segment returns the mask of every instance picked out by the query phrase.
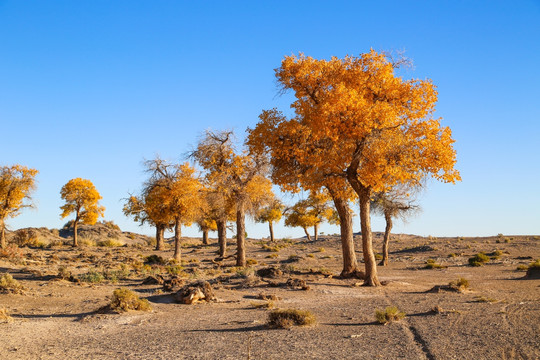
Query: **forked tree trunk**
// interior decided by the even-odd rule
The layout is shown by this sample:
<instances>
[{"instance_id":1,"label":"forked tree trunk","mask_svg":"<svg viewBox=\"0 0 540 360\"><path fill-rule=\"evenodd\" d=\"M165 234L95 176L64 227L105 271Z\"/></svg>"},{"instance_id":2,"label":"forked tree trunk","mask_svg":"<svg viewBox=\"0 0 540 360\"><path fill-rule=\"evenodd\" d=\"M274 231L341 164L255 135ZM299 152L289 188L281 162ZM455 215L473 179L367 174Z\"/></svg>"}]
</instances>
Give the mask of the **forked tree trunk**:
<instances>
[{"instance_id":1,"label":"forked tree trunk","mask_svg":"<svg viewBox=\"0 0 540 360\"><path fill-rule=\"evenodd\" d=\"M77 231L78 229L78 219L76 219L73 224L73 233L74 231L73 238L73 242L72 246L74 247L78 247L79 246L78 243Z\"/></svg>"},{"instance_id":2,"label":"forked tree trunk","mask_svg":"<svg viewBox=\"0 0 540 360\"><path fill-rule=\"evenodd\" d=\"M308 241L311 241L311 237L306 227L303 227L303 229L307 237Z\"/></svg>"},{"instance_id":3,"label":"forked tree trunk","mask_svg":"<svg viewBox=\"0 0 540 360\"><path fill-rule=\"evenodd\" d=\"M369 286L380 286L381 284L378 278L376 262L375 257L373 252L372 235L370 221L370 194L369 189L363 188L359 195L360 201L360 215L362 239L362 244L365 267L365 278L364 285Z\"/></svg>"},{"instance_id":4,"label":"forked tree trunk","mask_svg":"<svg viewBox=\"0 0 540 360\"><path fill-rule=\"evenodd\" d=\"M317 241L318 239L318 224L315 224L314 227L314 241Z\"/></svg>"},{"instance_id":5,"label":"forked tree trunk","mask_svg":"<svg viewBox=\"0 0 540 360\"><path fill-rule=\"evenodd\" d=\"M382 251L382 255L383 257L379 265L383 266L387 266L388 265L389 257L389 252L388 248L392 226L393 226L392 217L389 213L385 212L385 216L386 224L384 237Z\"/></svg>"},{"instance_id":6,"label":"forked tree trunk","mask_svg":"<svg viewBox=\"0 0 540 360\"><path fill-rule=\"evenodd\" d=\"M5 233L5 224L3 220L0 220L0 238L1 248L4 249L7 247L7 243Z\"/></svg>"},{"instance_id":7,"label":"forked tree trunk","mask_svg":"<svg viewBox=\"0 0 540 360\"><path fill-rule=\"evenodd\" d=\"M218 220L217 223L218 240L219 248L219 257L223 259L226 255L227 246L226 229L226 220Z\"/></svg>"},{"instance_id":8,"label":"forked tree trunk","mask_svg":"<svg viewBox=\"0 0 540 360\"><path fill-rule=\"evenodd\" d=\"M174 259L178 262L180 262L181 258L181 225L182 225L179 219L176 219L175 224L175 231L174 240L175 244Z\"/></svg>"},{"instance_id":9,"label":"forked tree trunk","mask_svg":"<svg viewBox=\"0 0 540 360\"><path fill-rule=\"evenodd\" d=\"M364 285L371 286L380 286L381 284L378 279L375 258L373 251L371 227L370 222L370 201L371 189L363 185L358 178L358 171L360 164L361 155L366 142L366 138L357 145L351 163L347 169L347 179L351 186L359 197L361 230L362 238L362 246L365 265L365 278Z\"/></svg>"},{"instance_id":10,"label":"forked tree trunk","mask_svg":"<svg viewBox=\"0 0 540 360\"><path fill-rule=\"evenodd\" d=\"M204 229L203 232L202 242L204 245L208 245L209 244L209 240L208 238L209 234L209 230L208 229Z\"/></svg>"},{"instance_id":11,"label":"forked tree trunk","mask_svg":"<svg viewBox=\"0 0 540 360\"><path fill-rule=\"evenodd\" d=\"M275 242L273 227L273 222L271 221L267 222L269 223L270 241L272 242Z\"/></svg>"},{"instance_id":12,"label":"forked tree trunk","mask_svg":"<svg viewBox=\"0 0 540 360\"><path fill-rule=\"evenodd\" d=\"M333 200L340 219L340 231L342 248L343 262L343 269L340 275L343 278L352 278L352 277L364 279L364 273L359 269L355 252L353 232L352 214L347 201L343 199L334 197Z\"/></svg>"},{"instance_id":13,"label":"forked tree trunk","mask_svg":"<svg viewBox=\"0 0 540 360\"><path fill-rule=\"evenodd\" d=\"M162 224L157 224L156 227L156 246L155 250L159 251L164 249L164 234L165 226Z\"/></svg>"},{"instance_id":14,"label":"forked tree trunk","mask_svg":"<svg viewBox=\"0 0 540 360\"><path fill-rule=\"evenodd\" d=\"M245 219L244 202L240 201L237 205L236 217L237 231L237 247L236 262L236 266L242 267L246 266L245 241Z\"/></svg>"}]
</instances>

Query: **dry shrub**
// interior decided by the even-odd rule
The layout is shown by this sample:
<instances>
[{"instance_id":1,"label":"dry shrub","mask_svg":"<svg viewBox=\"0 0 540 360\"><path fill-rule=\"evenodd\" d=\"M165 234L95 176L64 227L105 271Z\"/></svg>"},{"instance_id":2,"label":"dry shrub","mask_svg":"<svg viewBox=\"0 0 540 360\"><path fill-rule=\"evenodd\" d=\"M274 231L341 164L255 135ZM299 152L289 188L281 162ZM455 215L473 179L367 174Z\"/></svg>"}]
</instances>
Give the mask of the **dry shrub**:
<instances>
[{"instance_id":1,"label":"dry shrub","mask_svg":"<svg viewBox=\"0 0 540 360\"><path fill-rule=\"evenodd\" d=\"M309 311L305 310L289 309L278 309L270 312L268 318L268 325L273 328L289 328L295 325L298 326L307 326L312 325L316 323L316 319L314 315Z\"/></svg>"},{"instance_id":2,"label":"dry shrub","mask_svg":"<svg viewBox=\"0 0 540 360\"><path fill-rule=\"evenodd\" d=\"M16 245L15 244L11 244L6 247L7 248L1 249L0 250L0 258L4 258L11 261L20 261L22 260L24 255L22 250Z\"/></svg>"},{"instance_id":3,"label":"dry shrub","mask_svg":"<svg viewBox=\"0 0 540 360\"><path fill-rule=\"evenodd\" d=\"M397 307L393 306L390 306L383 310L376 309L375 314L376 320L381 324L387 324L389 323L398 321L404 318L406 315L405 313L400 311Z\"/></svg>"},{"instance_id":4,"label":"dry shrub","mask_svg":"<svg viewBox=\"0 0 540 360\"><path fill-rule=\"evenodd\" d=\"M111 239L108 239L104 240L97 242L97 246L102 247L121 247L125 245L123 242L117 240Z\"/></svg>"},{"instance_id":5,"label":"dry shrub","mask_svg":"<svg viewBox=\"0 0 540 360\"><path fill-rule=\"evenodd\" d=\"M0 293L4 293L21 294L24 292L24 287L8 273L3 273L5 274L0 275Z\"/></svg>"},{"instance_id":6,"label":"dry shrub","mask_svg":"<svg viewBox=\"0 0 540 360\"><path fill-rule=\"evenodd\" d=\"M0 308L0 323L9 323L13 322L13 318L10 316L9 311L5 308Z\"/></svg>"},{"instance_id":7,"label":"dry shrub","mask_svg":"<svg viewBox=\"0 0 540 360\"><path fill-rule=\"evenodd\" d=\"M462 292L468 289L469 287L469 282L467 279L463 278L458 278L457 280L453 281L451 281L448 285L449 287L454 289L460 292Z\"/></svg>"},{"instance_id":8,"label":"dry shrub","mask_svg":"<svg viewBox=\"0 0 540 360\"><path fill-rule=\"evenodd\" d=\"M268 301L262 302L251 302L250 305L257 309L269 309L274 308L275 305L273 301L269 300Z\"/></svg>"},{"instance_id":9,"label":"dry shrub","mask_svg":"<svg viewBox=\"0 0 540 360\"><path fill-rule=\"evenodd\" d=\"M537 260L529 265L527 271L527 272L525 277L528 279L539 279L540 277L540 259Z\"/></svg>"},{"instance_id":10,"label":"dry shrub","mask_svg":"<svg viewBox=\"0 0 540 360\"><path fill-rule=\"evenodd\" d=\"M486 263L490 261L490 257L485 254L481 252L470 258L469 259L469 265L475 267L482 266Z\"/></svg>"},{"instance_id":11,"label":"dry shrub","mask_svg":"<svg viewBox=\"0 0 540 360\"><path fill-rule=\"evenodd\" d=\"M119 288L114 291L112 300L110 304L110 309L119 312L123 312L131 310L145 311L149 311L152 309L150 304L147 299L140 299L139 296L132 291L128 289Z\"/></svg>"},{"instance_id":12,"label":"dry shrub","mask_svg":"<svg viewBox=\"0 0 540 360\"><path fill-rule=\"evenodd\" d=\"M425 264L424 269L440 269L447 268L447 266L441 265L437 263L436 262L434 259L427 259L426 262L426 266Z\"/></svg>"}]
</instances>

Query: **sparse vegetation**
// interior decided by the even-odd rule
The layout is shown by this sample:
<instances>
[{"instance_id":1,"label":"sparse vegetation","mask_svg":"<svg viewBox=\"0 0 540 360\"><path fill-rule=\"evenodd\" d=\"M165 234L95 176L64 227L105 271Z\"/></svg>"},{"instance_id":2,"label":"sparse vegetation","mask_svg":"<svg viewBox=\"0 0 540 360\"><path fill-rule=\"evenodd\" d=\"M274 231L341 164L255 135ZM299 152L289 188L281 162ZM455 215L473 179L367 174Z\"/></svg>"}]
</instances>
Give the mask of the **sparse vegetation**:
<instances>
[{"instance_id":1,"label":"sparse vegetation","mask_svg":"<svg viewBox=\"0 0 540 360\"><path fill-rule=\"evenodd\" d=\"M0 275L0 293L5 293L22 294L24 291L24 286L23 286L8 273L5 273Z\"/></svg>"},{"instance_id":2,"label":"sparse vegetation","mask_svg":"<svg viewBox=\"0 0 540 360\"><path fill-rule=\"evenodd\" d=\"M427 259L425 264L424 269L440 269L447 268L447 266L441 265L437 263L434 259Z\"/></svg>"},{"instance_id":3,"label":"sparse vegetation","mask_svg":"<svg viewBox=\"0 0 540 360\"><path fill-rule=\"evenodd\" d=\"M152 309L149 302L145 299L141 299L133 291L124 288L120 288L113 291L113 296L110 304L110 308L115 311L121 312L125 312L130 310L145 311L149 311Z\"/></svg>"},{"instance_id":4,"label":"sparse vegetation","mask_svg":"<svg viewBox=\"0 0 540 360\"><path fill-rule=\"evenodd\" d=\"M0 308L0 323L10 323L14 321L9 312L5 307L1 307L3 308Z\"/></svg>"},{"instance_id":5,"label":"sparse vegetation","mask_svg":"<svg viewBox=\"0 0 540 360\"><path fill-rule=\"evenodd\" d=\"M390 306L383 310L376 309L375 313L375 317L377 321L381 324L387 324L389 323L398 321L404 318L406 315L405 313L400 311L397 307L393 306Z\"/></svg>"},{"instance_id":6,"label":"sparse vegetation","mask_svg":"<svg viewBox=\"0 0 540 360\"><path fill-rule=\"evenodd\" d=\"M490 257L485 254L481 252L470 258L469 259L469 265L475 267L482 266L486 263L490 261Z\"/></svg>"},{"instance_id":7,"label":"sparse vegetation","mask_svg":"<svg viewBox=\"0 0 540 360\"><path fill-rule=\"evenodd\" d=\"M456 280L449 283L449 286L452 288L457 290L461 292L469 288L469 281L466 279L461 277Z\"/></svg>"},{"instance_id":8,"label":"sparse vegetation","mask_svg":"<svg viewBox=\"0 0 540 360\"><path fill-rule=\"evenodd\" d=\"M305 326L314 325L316 322L316 318L310 311L293 309L278 309L270 312L268 318L268 325L273 328L289 328L295 325L298 326Z\"/></svg>"}]
</instances>

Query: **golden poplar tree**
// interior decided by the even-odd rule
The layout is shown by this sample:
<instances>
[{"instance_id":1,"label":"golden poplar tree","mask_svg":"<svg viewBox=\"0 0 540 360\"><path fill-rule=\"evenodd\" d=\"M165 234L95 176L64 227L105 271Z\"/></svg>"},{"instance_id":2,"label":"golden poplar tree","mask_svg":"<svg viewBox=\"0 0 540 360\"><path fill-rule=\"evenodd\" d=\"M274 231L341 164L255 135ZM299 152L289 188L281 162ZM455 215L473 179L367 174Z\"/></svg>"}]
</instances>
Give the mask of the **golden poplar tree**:
<instances>
[{"instance_id":1,"label":"golden poplar tree","mask_svg":"<svg viewBox=\"0 0 540 360\"><path fill-rule=\"evenodd\" d=\"M38 171L21 165L15 165L0 167L0 243L3 250L7 245L5 233L5 222L7 218L11 218L17 216L24 207L31 207L31 192L36 188L35 179Z\"/></svg>"},{"instance_id":2,"label":"golden poplar tree","mask_svg":"<svg viewBox=\"0 0 540 360\"><path fill-rule=\"evenodd\" d=\"M74 248L78 246L77 235L77 229L79 222L86 224L92 225L96 223L99 217L103 216L105 208L98 203L102 198L91 181L86 179L76 178L67 182L62 188L60 193L62 199L66 202L61 207L62 212L60 217L64 218L68 216L72 213L75 213L75 218L73 222L73 229L74 233L73 244Z\"/></svg>"},{"instance_id":3,"label":"golden poplar tree","mask_svg":"<svg viewBox=\"0 0 540 360\"><path fill-rule=\"evenodd\" d=\"M283 215L283 211L285 210L285 206L279 199L273 198L270 200L270 204L260 209L255 218L256 221L260 223L268 223L269 227L270 239L271 243L275 241L273 228L273 224L280 221Z\"/></svg>"},{"instance_id":4,"label":"golden poplar tree","mask_svg":"<svg viewBox=\"0 0 540 360\"><path fill-rule=\"evenodd\" d=\"M365 265L365 285L380 286L373 252L370 219L370 199L374 192L384 191L398 183L416 185L426 176L450 183L460 180L459 172L454 169L456 158L450 128L441 126L440 119L432 118L438 93L430 80L406 80L394 73L396 65L384 55L373 50L358 57L348 56L342 59L334 57L329 60L320 60L300 54L284 57L280 68L276 69L276 77L283 91L293 91L296 100L291 104L296 116L289 120L275 110L263 112L256 128L250 131L249 146L254 153L269 152L274 159L273 181L281 181L283 187L294 189L299 186L311 189L328 185L331 193L347 194L345 179L359 200L363 253Z\"/></svg>"},{"instance_id":5,"label":"golden poplar tree","mask_svg":"<svg viewBox=\"0 0 540 360\"><path fill-rule=\"evenodd\" d=\"M236 215L237 247L236 266L246 266L245 243L245 215L262 201L263 196L271 186L270 182L262 176L267 170L266 158L262 156L252 156L244 153L238 154L235 149L232 139L233 135L231 131L213 132L208 130L191 155L206 172L206 180L225 203L234 203ZM224 222L218 221L218 231Z\"/></svg>"}]
</instances>

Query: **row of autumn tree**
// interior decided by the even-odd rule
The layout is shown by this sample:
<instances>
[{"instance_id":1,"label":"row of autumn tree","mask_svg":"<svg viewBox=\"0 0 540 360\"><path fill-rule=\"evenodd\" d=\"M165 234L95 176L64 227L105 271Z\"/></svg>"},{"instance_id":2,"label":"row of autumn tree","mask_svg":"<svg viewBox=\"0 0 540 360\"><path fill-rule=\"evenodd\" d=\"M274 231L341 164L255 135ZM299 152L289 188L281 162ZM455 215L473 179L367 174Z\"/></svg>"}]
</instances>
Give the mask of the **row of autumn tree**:
<instances>
[{"instance_id":1,"label":"row of autumn tree","mask_svg":"<svg viewBox=\"0 0 540 360\"><path fill-rule=\"evenodd\" d=\"M216 221L221 257L226 253L225 229L232 212L237 230L236 264L245 267L245 215L269 200L271 184L276 184L284 191L296 192L304 190L314 194L324 193L332 199L337 215L335 220L340 226L343 260L342 277L362 277L367 285L380 286L372 243L370 208L373 202L380 205L397 197L401 199L421 186L428 176L450 184L460 180L459 172L454 169L456 158L450 128L441 126L440 119L433 118L437 96L435 87L430 80L404 79L395 73L404 61L395 61L385 54L371 51L360 56L319 60L299 54L285 57L275 72L281 91L293 93L295 99L291 106L295 113L288 117L277 109L263 110L255 127L248 130L245 150L239 153L234 148L230 132L208 132L190 155L202 169L205 181L200 181L189 164L175 165L157 159L147 163L149 178L140 194L129 198L124 211L138 221L156 225L159 247L165 227L175 224L175 239L179 239L181 226L195 220L198 213L202 231ZM359 268L353 240L351 203L359 206L365 273ZM387 220L402 208L399 204L385 215ZM175 255L179 256L179 242L175 242Z\"/></svg>"}]
</instances>

